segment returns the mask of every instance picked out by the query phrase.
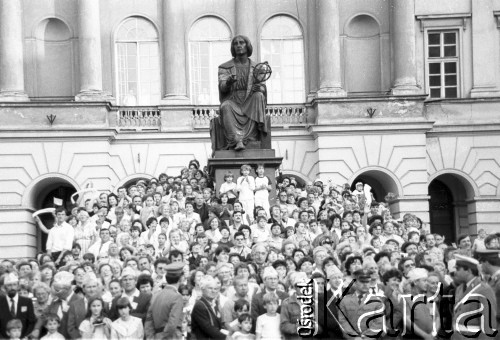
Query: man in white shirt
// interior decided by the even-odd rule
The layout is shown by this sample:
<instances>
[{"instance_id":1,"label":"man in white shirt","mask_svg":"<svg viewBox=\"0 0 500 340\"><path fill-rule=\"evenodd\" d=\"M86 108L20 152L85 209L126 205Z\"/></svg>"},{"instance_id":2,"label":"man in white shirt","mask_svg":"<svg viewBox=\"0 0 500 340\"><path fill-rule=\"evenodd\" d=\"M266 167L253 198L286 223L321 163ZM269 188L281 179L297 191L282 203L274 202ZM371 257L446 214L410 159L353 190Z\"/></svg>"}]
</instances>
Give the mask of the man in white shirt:
<instances>
[{"instance_id":1,"label":"man in white shirt","mask_svg":"<svg viewBox=\"0 0 500 340\"><path fill-rule=\"evenodd\" d=\"M65 222L66 220L66 213L63 207L58 207L55 212L56 216L56 222L53 227L49 231L48 237L46 245L47 253L51 256L54 261L56 265L59 265L63 255L64 251L71 251L74 239L74 230L72 226Z\"/></svg>"},{"instance_id":2,"label":"man in white shirt","mask_svg":"<svg viewBox=\"0 0 500 340\"><path fill-rule=\"evenodd\" d=\"M107 256L109 248L109 247L113 242L111 239L109 229L101 229L99 234L100 238L88 249L88 252L94 254L94 255L96 259L100 257L101 256Z\"/></svg>"}]
</instances>

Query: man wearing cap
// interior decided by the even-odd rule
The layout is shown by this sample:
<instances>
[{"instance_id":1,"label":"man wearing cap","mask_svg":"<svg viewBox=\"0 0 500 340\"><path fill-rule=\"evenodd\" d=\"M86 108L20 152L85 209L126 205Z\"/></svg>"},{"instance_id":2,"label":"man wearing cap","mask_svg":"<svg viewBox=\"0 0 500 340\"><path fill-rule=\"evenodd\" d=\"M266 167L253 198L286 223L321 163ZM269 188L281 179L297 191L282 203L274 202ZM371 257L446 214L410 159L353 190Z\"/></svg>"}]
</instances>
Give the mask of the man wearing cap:
<instances>
[{"instance_id":1,"label":"man wearing cap","mask_svg":"<svg viewBox=\"0 0 500 340\"><path fill-rule=\"evenodd\" d=\"M455 279L459 285L456 290L454 311L452 325L454 332L452 336L452 340L467 339L473 337L477 339L489 339L492 332L489 325L496 326L496 317L497 302L492 288L487 284L481 281L478 268L479 262L475 259L466 255L455 254L456 266Z\"/></svg>"},{"instance_id":2,"label":"man wearing cap","mask_svg":"<svg viewBox=\"0 0 500 340\"><path fill-rule=\"evenodd\" d=\"M23 338L30 334L33 330L36 322L36 318L34 312L33 301L29 298L20 296L18 293L19 289L19 279L16 273L5 274L3 288L7 294L0 296L0 334L1 338L5 339L9 338L6 327L8 322L13 319L17 319L21 320L22 324L21 338Z\"/></svg>"},{"instance_id":3,"label":"man wearing cap","mask_svg":"<svg viewBox=\"0 0 500 340\"><path fill-rule=\"evenodd\" d=\"M152 294L150 293L142 293L136 288L137 278L137 274L131 267L125 267L122 272L120 279L120 283L123 290L122 295L114 298L111 305L109 317L112 321L114 321L119 318L117 303L120 297L127 297L130 302L132 308L130 311L130 315L139 318L144 322L145 321L147 312L151 302Z\"/></svg>"},{"instance_id":4,"label":"man wearing cap","mask_svg":"<svg viewBox=\"0 0 500 340\"><path fill-rule=\"evenodd\" d=\"M146 339L182 339L183 304L184 304L182 295L178 291L178 286L183 274L184 262L175 262L170 264L166 268L167 272L166 277L166 284L165 288L154 296L147 312L145 327Z\"/></svg>"},{"instance_id":5,"label":"man wearing cap","mask_svg":"<svg viewBox=\"0 0 500 340\"><path fill-rule=\"evenodd\" d=\"M500 250L496 249L485 249L487 250L476 251L476 256L481 266L483 273L490 276L488 283L493 290L497 301L496 323L496 329L500 330L500 304L498 303L500 300Z\"/></svg>"},{"instance_id":6,"label":"man wearing cap","mask_svg":"<svg viewBox=\"0 0 500 340\"><path fill-rule=\"evenodd\" d=\"M383 310L384 305L380 297L370 294L369 295L370 275L367 271L361 269L354 271L353 275L356 280L354 284L354 293L343 297L339 304L339 322L345 337L348 339L354 339L368 336L374 338L381 337L383 330L384 311L381 315L377 310ZM371 318L367 324L368 318Z\"/></svg>"}]
</instances>

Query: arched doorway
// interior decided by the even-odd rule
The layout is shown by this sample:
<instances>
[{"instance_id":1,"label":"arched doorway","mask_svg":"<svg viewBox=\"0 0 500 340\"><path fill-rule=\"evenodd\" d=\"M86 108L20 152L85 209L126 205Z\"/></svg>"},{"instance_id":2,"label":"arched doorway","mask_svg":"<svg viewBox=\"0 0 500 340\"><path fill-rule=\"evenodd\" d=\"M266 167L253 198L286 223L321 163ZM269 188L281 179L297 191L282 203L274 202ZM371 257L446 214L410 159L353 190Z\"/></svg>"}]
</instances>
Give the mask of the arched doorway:
<instances>
[{"instance_id":1,"label":"arched doorway","mask_svg":"<svg viewBox=\"0 0 500 340\"><path fill-rule=\"evenodd\" d=\"M444 183L439 180L433 180L429 186L429 194L430 198L429 205L429 210L431 230L432 233L437 233L445 236L445 240L451 241L456 239L455 226L455 221L453 201L453 197L449 188Z\"/></svg>"},{"instance_id":2,"label":"arched doorway","mask_svg":"<svg viewBox=\"0 0 500 340\"><path fill-rule=\"evenodd\" d=\"M62 200L63 204L62 206L69 212L72 206L71 197L77 190L69 181L59 177L49 177L40 181L32 188L29 200L29 204L35 210L59 206L57 201ZM38 248L44 251L47 239L47 235L43 233L37 228L37 232ZM50 214L42 214L40 217L44 225L48 228L52 227L55 218Z\"/></svg>"},{"instance_id":3,"label":"arched doorway","mask_svg":"<svg viewBox=\"0 0 500 340\"><path fill-rule=\"evenodd\" d=\"M431 232L440 234L445 236L447 243L455 242L458 234L468 234L472 236L477 233L477 227L474 216L469 212L475 212L475 192L473 187L467 179L459 174L451 173L443 173L431 179L428 188L428 192L430 197L429 204L430 222Z\"/></svg>"},{"instance_id":4,"label":"arched doorway","mask_svg":"<svg viewBox=\"0 0 500 340\"><path fill-rule=\"evenodd\" d=\"M362 182L364 184L368 184L372 188L372 192L374 199L378 202L385 202L385 198L388 193L391 193L397 196L401 194L398 184L394 178L384 171L378 170L372 169L374 170L367 170L363 172L357 176L350 182L351 186L351 191L355 190L355 187L358 182Z\"/></svg>"}]
</instances>

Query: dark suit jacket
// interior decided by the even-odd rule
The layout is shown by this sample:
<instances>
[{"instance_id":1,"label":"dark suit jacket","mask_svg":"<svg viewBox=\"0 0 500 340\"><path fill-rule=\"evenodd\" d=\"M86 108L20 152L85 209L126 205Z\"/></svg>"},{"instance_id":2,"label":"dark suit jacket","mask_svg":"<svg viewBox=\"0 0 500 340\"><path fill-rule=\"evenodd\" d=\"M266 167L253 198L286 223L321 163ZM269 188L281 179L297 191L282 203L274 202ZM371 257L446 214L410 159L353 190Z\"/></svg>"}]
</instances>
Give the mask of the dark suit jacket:
<instances>
[{"instance_id":1,"label":"dark suit jacket","mask_svg":"<svg viewBox=\"0 0 500 340\"><path fill-rule=\"evenodd\" d=\"M458 322L458 327L464 327L464 332L455 331L450 339L455 340L461 340L470 339L470 336L478 329L483 330L474 338L479 339L493 339L487 335L492 333L492 329L488 326L491 324L493 328L496 327L496 323L497 303L495 294L492 288L477 276L467 288L464 283L457 287L455 297L455 301L453 319L453 330ZM475 317L470 320L466 317L468 312L470 316L479 312L484 316L484 328L481 324L481 318Z\"/></svg>"},{"instance_id":2,"label":"dark suit jacket","mask_svg":"<svg viewBox=\"0 0 500 340\"><path fill-rule=\"evenodd\" d=\"M79 327L82 322L85 318L87 311L86 301L84 298L77 299L72 303L70 305L68 312L67 332L70 339L76 339L81 338L81 333L80 335Z\"/></svg>"},{"instance_id":3,"label":"dark suit jacket","mask_svg":"<svg viewBox=\"0 0 500 340\"><path fill-rule=\"evenodd\" d=\"M55 314L57 315L61 302L55 299L47 308L44 315L38 319L36 324L35 329L39 330L42 328L45 321L45 316L49 314ZM67 339L71 338L68 332L68 314L69 308L68 311L64 312L63 313L58 331L60 333ZM78 294L74 293L69 300L68 305L71 306L75 301L79 299L84 299Z\"/></svg>"},{"instance_id":4,"label":"dark suit jacket","mask_svg":"<svg viewBox=\"0 0 500 340\"><path fill-rule=\"evenodd\" d=\"M35 317L33 304L31 299L24 297L18 296L18 301L16 309L16 318L21 320L23 326L22 331L21 338L23 338L30 334L33 330L36 322L36 317ZM0 336L3 338L9 338L6 333L6 326L8 322L15 318L11 315L7 297L4 295L0 297Z\"/></svg>"},{"instance_id":5,"label":"dark suit jacket","mask_svg":"<svg viewBox=\"0 0 500 340\"><path fill-rule=\"evenodd\" d=\"M221 318L216 315L209 301L202 297L195 303L192 311L191 318L191 324L192 332L195 336L196 339L208 339L206 340L215 339L219 339L224 340L227 336L220 332L223 325Z\"/></svg>"},{"instance_id":6,"label":"dark suit jacket","mask_svg":"<svg viewBox=\"0 0 500 340\"><path fill-rule=\"evenodd\" d=\"M136 317L140 318L144 324L149 306L150 306L152 295L151 293L141 293L138 297L134 297L133 301L130 302L134 305L132 302L136 303L138 305L130 311L130 315ZM118 296L113 299L109 314L109 318L113 321L118 320L119 316L118 310L116 305L118 300L121 296Z\"/></svg>"},{"instance_id":7,"label":"dark suit jacket","mask_svg":"<svg viewBox=\"0 0 500 340\"><path fill-rule=\"evenodd\" d=\"M330 289L324 294L318 294L318 310L319 324L322 332L317 335L318 338L325 339L344 339L343 334L340 325L338 321L338 310L337 303L339 299L338 296L332 299L333 293Z\"/></svg>"}]
</instances>

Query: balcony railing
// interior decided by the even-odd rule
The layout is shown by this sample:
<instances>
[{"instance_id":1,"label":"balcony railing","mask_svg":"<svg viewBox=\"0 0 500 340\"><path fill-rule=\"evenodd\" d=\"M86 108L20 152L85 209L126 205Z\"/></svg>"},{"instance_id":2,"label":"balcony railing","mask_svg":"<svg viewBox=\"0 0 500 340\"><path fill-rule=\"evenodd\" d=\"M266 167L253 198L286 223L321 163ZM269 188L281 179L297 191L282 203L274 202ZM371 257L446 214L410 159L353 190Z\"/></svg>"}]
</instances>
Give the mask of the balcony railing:
<instances>
[{"instance_id":1,"label":"balcony railing","mask_svg":"<svg viewBox=\"0 0 500 340\"><path fill-rule=\"evenodd\" d=\"M135 107L132 106L128 107L120 107L117 112L117 124L119 129L124 130L160 130L161 124L161 115L160 110L156 107Z\"/></svg>"},{"instance_id":2,"label":"balcony railing","mask_svg":"<svg viewBox=\"0 0 500 340\"><path fill-rule=\"evenodd\" d=\"M297 126L298 127L308 125L308 120L306 107L304 105L288 104L283 105L268 105L266 108L266 115L271 116L271 125L286 128ZM195 107L192 112L193 116L192 119L192 124L194 128L208 128L210 124L210 120L214 117L219 114L219 106L206 106L204 107Z\"/></svg>"}]
</instances>

